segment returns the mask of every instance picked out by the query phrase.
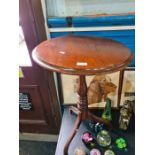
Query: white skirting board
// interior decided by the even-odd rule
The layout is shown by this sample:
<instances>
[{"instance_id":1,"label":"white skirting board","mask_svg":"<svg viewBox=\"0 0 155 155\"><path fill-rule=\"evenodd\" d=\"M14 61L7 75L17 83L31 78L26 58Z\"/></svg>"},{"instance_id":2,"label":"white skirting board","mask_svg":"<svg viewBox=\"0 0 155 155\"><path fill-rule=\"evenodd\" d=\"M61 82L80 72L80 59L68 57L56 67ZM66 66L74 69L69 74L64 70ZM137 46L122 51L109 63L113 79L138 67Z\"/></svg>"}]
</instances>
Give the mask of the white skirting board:
<instances>
[{"instance_id":1,"label":"white skirting board","mask_svg":"<svg viewBox=\"0 0 155 155\"><path fill-rule=\"evenodd\" d=\"M19 140L23 140L34 141L42 141L53 142L57 142L58 138L58 135L44 134L40 134L26 133L20 133L19 136Z\"/></svg>"},{"instance_id":2,"label":"white skirting board","mask_svg":"<svg viewBox=\"0 0 155 155\"><path fill-rule=\"evenodd\" d=\"M134 30L135 28L135 26L106 26L108 27L104 26L99 26L101 27L74 27L60 28L48 28L49 32L73 32L88 31L103 31L118 30Z\"/></svg>"}]
</instances>

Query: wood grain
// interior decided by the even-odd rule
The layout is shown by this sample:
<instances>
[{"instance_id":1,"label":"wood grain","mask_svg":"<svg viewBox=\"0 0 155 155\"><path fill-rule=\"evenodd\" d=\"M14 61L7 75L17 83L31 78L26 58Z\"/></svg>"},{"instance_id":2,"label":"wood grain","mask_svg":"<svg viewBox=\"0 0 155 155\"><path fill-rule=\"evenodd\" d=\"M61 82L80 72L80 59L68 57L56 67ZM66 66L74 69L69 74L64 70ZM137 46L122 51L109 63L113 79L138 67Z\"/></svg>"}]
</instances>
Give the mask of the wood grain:
<instances>
[{"instance_id":1,"label":"wood grain","mask_svg":"<svg viewBox=\"0 0 155 155\"><path fill-rule=\"evenodd\" d=\"M36 62L37 63L41 66L49 70L53 70L54 71L68 74L85 75L91 75L101 73L111 73L120 70L128 65L132 59L133 56L129 48L122 44L118 42L111 39L93 37L81 36L74 36L70 36L60 37L52 39L49 39L43 42L36 47L33 51L33 57Z\"/></svg>"}]
</instances>

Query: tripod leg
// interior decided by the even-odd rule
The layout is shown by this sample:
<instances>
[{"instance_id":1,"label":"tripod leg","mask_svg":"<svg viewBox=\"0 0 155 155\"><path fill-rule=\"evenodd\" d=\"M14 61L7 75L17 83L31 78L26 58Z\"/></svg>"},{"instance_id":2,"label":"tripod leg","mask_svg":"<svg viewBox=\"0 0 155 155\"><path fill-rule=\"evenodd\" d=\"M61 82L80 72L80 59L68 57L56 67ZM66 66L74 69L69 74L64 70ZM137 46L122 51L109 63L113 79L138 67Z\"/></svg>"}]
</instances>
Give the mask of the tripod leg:
<instances>
[{"instance_id":1,"label":"tripod leg","mask_svg":"<svg viewBox=\"0 0 155 155\"><path fill-rule=\"evenodd\" d=\"M88 111L88 116L90 120L97 122L102 123L108 126L110 130L112 129L112 125L111 122L108 121L102 118L100 118L96 116L89 112Z\"/></svg>"},{"instance_id":2,"label":"tripod leg","mask_svg":"<svg viewBox=\"0 0 155 155\"><path fill-rule=\"evenodd\" d=\"M64 155L68 155L68 148L72 140L76 133L78 128L79 128L81 122L82 116L81 112L78 112L77 116L76 121L70 135L64 147Z\"/></svg>"}]
</instances>

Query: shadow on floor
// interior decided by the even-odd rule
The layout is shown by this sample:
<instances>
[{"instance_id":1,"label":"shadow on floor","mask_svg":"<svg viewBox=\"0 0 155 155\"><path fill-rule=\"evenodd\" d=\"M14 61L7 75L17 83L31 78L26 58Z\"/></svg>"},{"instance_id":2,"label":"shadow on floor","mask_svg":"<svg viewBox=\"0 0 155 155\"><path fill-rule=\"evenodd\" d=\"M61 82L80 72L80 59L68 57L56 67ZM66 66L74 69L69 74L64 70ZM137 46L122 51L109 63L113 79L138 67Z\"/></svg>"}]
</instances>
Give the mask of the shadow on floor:
<instances>
[{"instance_id":1,"label":"shadow on floor","mask_svg":"<svg viewBox=\"0 0 155 155\"><path fill-rule=\"evenodd\" d=\"M55 155L55 151L57 143L53 142L46 142L30 141L24 141L20 140L19 143L19 155Z\"/></svg>"}]
</instances>

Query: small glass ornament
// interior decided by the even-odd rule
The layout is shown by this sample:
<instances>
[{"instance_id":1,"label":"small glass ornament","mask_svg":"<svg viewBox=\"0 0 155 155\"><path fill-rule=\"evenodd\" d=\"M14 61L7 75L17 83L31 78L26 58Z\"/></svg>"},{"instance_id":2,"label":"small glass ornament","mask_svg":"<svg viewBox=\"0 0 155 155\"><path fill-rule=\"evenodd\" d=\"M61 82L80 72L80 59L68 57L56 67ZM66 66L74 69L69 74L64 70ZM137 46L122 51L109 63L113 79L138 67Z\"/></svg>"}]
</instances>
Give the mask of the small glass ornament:
<instances>
[{"instance_id":1,"label":"small glass ornament","mask_svg":"<svg viewBox=\"0 0 155 155\"><path fill-rule=\"evenodd\" d=\"M112 119L111 108L111 102L110 98L107 97L105 101L106 103L104 111L102 114L101 118L103 118L109 121L113 120Z\"/></svg>"},{"instance_id":2,"label":"small glass ornament","mask_svg":"<svg viewBox=\"0 0 155 155\"><path fill-rule=\"evenodd\" d=\"M105 125L104 124L96 123L94 127L94 131L97 133L105 129Z\"/></svg>"},{"instance_id":3,"label":"small glass ornament","mask_svg":"<svg viewBox=\"0 0 155 155\"><path fill-rule=\"evenodd\" d=\"M86 131L87 132L84 132L81 138L83 142L86 146L86 147L91 148L97 147L96 146L95 140L90 132Z\"/></svg>"},{"instance_id":4,"label":"small glass ornament","mask_svg":"<svg viewBox=\"0 0 155 155\"><path fill-rule=\"evenodd\" d=\"M100 131L97 135L97 141L99 145L105 147L110 145L111 143L111 138L108 131L104 130Z\"/></svg>"},{"instance_id":5,"label":"small glass ornament","mask_svg":"<svg viewBox=\"0 0 155 155\"><path fill-rule=\"evenodd\" d=\"M74 155L86 155L86 154L85 150L81 147L77 148L76 148L74 152Z\"/></svg>"},{"instance_id":6,"label":"small glass ornament","mask_svg":"<svg viewBox=\"0 0 155 155\"><path fill-rule=\"evenodd\" d=\"M104 154L105 155L115 155L115 153L111 150L106 150Z\"/></svg>"},{"instance_id":7,"label":"small glass ornament","mask_svg":"<svg viewBox=\"0 0 155 155\"><path fill-rule=\"evenodd\" d=\"M125 149L127 146L126 140L124 138L120 137L118 138L117 138L115 142L117 147L117 148L121 149Z\"/></svg>"},{"instance_id":8,"label":"small glass ornament","mask_svg":"<svg viewBox=\"0 0 155 155\"><path fill-rule=\"evenodd\" d=\"M106 101L105 109L101 116L101 118L105 119L109 121L113 120L112 119L111 108L111 102L110 98L106 98L105 103Z\"/></svg>"},{"instance_id":9,"label":"small glass ornament","mask_svg":"<svg viewBox=\"0 0 155 155\"><path fill-rule=\"evenodd\" d=\"M97 149L93 149L90 151L90 155L101 155L101 152Z\"/></svg>"},{"instance_id":10,"label":"small glass ornament","mask_svg":"<svg viewBox=\"0 0 155 155\"><path fill-rule=\"evenodd\" d=\"M105 124L100 124L98 121L97 123L92 121L89 121L88 125L89 123L89 126L93 132L97 133L101 131L102 130L106 129L106 128Z\"/></svg>"}]
</instances>

